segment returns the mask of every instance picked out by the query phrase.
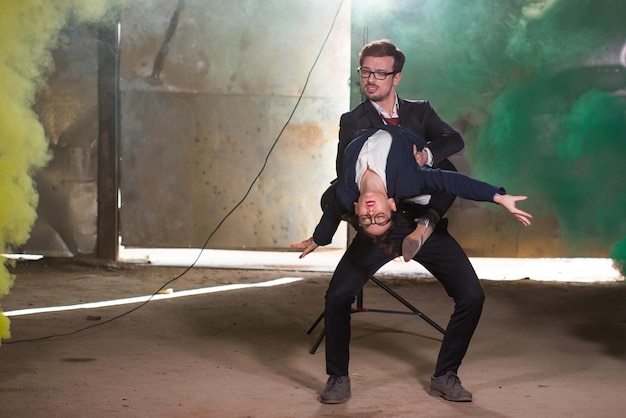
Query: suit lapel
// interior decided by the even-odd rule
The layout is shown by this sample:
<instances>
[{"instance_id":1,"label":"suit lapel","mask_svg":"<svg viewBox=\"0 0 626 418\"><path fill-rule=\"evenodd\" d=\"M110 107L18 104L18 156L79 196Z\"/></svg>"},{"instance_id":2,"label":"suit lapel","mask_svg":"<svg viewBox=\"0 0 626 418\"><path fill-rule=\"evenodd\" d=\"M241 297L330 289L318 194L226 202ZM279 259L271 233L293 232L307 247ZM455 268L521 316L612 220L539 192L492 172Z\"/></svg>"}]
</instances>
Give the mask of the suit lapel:
<instances>
[{"instance_id":1,"label":"suit lapel","mask_svg":"<svg viewBox=\"0 0 626 418\"><path fill-rule=\"evenodd\" d=\"M371 102L368 99L364 104L365 115L371 127L375 128L385 124L378 112Z\"/></svg>"},{"instance_id":2,"label":"suit lapel","mask_svg":"<svg viewBox=\"0 0 626 418\"><path fill-rule=\"evenodd\" d=\"M400 122L401 126L411 129L412 128L411 123L411 113L409 108L405 101L398 97L398 108L399 106L398 113L400 118Z\"/></svg>"},{"instance_id":3,"label":"suit lapel","mask_svg":"<svg viewBox=\"0 0 626 418\"><path fill-rule=\"evenodd\" d=\"M371 127L378 127L384 124L383 120L379 113L370 101L366 100L364 103L364 110L365 116L369 123ZM411 111L406 101L398 97L398 106L399 104L398 114L400 118L400 122L401 126L411 129L413 128L412 124Z\"/></svg>"}]
</instances>

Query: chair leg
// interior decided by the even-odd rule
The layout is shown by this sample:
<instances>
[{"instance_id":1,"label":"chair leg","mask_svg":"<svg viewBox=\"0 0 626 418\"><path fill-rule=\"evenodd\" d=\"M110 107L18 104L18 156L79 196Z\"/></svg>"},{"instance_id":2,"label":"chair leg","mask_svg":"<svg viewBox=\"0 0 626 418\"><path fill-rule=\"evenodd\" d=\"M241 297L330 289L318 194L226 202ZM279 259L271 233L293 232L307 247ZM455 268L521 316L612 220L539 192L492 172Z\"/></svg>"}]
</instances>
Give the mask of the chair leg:
<instances>
[{"instance_id":1,"label":"chair leg","mask_svg":"<svg viewBox=\"0 0 626 418\"><path fill-rule=\"evenodd\" d=\"M382 289L410 310L412 312L404 312L384 310L370 309L363 308L363 289L361 289L356 299L356 307L353 311L353 313L360 312L375 312L384 313L407 314L417 315L440 332L445 335L445 330L435 322L425 315L415 307L378 279L372 275L371 280ZM326 331L324 327L309 353L314 354L321 343L326 334ZM307 334L310 335L324 317L324 311L320 315L307 331Z\"/></svg>"},{"instance_id":2,"label":"chair leg","mask_svg":"<svg viewBox=\"0 0 626 418\"><path fill-rule=\"evenodd\" d=\"M306 333L309 335L310 335L317 326L320 323L324 316L324 312L323 311L314 323L313 323Z\"/></svg>"},{"instance_id":3,"label":"chair leg","mask_svg":"<svg viewBox=\"0 0 626 418\"><path fill-rule=\"evenodd\" d=\"M310 354L315 354L318 348L326 334L326 332L325 327L321 332L320 334L313 345L310 351Z\"/></svg>"},{"instance_id":4,"label":"chair leg","mask_svg":"<svg viewBox=\"0 0 626 418\"><path fill-rule=\"evenodd\" d=\"M425 315L411 304L399 295L385 284L375 277L372 277L371 280L389 294L409 309L436 329L443 334L445 334L445 330L435 322Z\"/></svg>"}]
</instances>

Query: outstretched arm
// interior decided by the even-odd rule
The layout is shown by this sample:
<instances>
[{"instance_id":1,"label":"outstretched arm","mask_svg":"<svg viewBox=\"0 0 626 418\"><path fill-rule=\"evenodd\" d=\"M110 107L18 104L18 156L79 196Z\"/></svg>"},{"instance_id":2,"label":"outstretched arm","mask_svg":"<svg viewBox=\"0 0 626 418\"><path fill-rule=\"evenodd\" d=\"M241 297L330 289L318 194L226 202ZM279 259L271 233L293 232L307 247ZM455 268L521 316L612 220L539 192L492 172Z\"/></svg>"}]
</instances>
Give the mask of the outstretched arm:
<instances>
[{"instance_id":1,"label":"outstretched arm","mask_svg":"<svg viewBox=\"0 0 626 418\"><path fill-rule=\"evenodd\" d=\"M506 194L495 194L493 200L496 203L502 206L509 212L521 223L525 226L529 226L531 223L529 218L532 218L532 215L526 212L521 210L516 207L516 202L519 201L525 200L528 198L525 196L514 196Z\"/></svg>"},{"instance_id":2,"label":"outstretched arm","mask_svg":"<svg viewBox=\"0 0 626 418\"><path fill-rule=\"evenodd\" d=\"M306 240L299 243L293 244L290 245L291 248L299 249L303 250L300 256L299 257L300 259L305 257L306 255L315 250L318 246L315 242L312 236L310 238Z\"/></svg>"}]
</instances>

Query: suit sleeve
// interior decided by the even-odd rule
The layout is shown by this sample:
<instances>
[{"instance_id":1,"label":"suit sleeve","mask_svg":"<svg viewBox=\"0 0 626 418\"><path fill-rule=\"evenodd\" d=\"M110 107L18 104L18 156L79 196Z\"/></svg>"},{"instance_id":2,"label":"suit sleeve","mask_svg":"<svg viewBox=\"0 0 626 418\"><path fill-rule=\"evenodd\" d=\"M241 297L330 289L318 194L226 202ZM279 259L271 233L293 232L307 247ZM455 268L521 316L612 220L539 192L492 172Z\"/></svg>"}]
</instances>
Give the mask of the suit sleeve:
<instances>
[{"instance_id":1,"label":"suit sleeve","mask_svg":"<svg viewBox=\"0 0 626 418\"><path fill-rule=\"evenodd\" d=\"M333 212L325 210L313 234L313 238L316 244L320 246L324 246L330 244L335 233L336 232L341 221L341 215L337 212Z\"/></svg>"},{"instance_id":2,"label":"suit sleeve","mask_svg":"<svg viewBox=\"0 0 626 418\"><path fill-rule=\"evenodd\" d=\"M337 176L339 176L342 170L343 156L346 148L353 138L358 130L356 121L351 111L343 114L340 118L339 139L336 160L336 168Z\"/></svg>"},{"instance_id":3,"label":"suit sleeve","mask_svg":"<svg viewBox=\"0 0 626 418\"><path fill-rule=\"evenodd\" d=\"M432 107L428 102L424 102L424 110L422 123L424 128L424 136L428 142L428 147L432 153L435 166L443 160L461 151L464 147L464 141L460 133L453 128L441 119Z\"/></svg>"},{"instance_id":4,"label":"suit sleeve","mask_svg":"<svg viewBox=\"0 0 626 418\"><path fill-rule=\"evenodd\" d=\"M335 233L341 221L344 214L348 213L348 207L350 203L358 198L358 189L352 188L340 178L335 184L328 189L326 196L322 201L322 207L323 213L319 222L313 234L313 238L316 244L322 246L330 244Z\"/></svg>"},{"instance_id":5,"label":"suit sleeve","mask_svg":"<svg viewBox=\"0 0 626 418\"><path fill-rule=\"evenodd\" d=\"M504 187L496 186L490 184L458 172L445 170L425 168L417 166L411 180L412 185L410 189L409 194L417 192L426 193L431 193L439 191L444 191L459 197L471 200L478 201L493 202L493 198L495 194L506 194Z\"/></svg>"}]
</instances>

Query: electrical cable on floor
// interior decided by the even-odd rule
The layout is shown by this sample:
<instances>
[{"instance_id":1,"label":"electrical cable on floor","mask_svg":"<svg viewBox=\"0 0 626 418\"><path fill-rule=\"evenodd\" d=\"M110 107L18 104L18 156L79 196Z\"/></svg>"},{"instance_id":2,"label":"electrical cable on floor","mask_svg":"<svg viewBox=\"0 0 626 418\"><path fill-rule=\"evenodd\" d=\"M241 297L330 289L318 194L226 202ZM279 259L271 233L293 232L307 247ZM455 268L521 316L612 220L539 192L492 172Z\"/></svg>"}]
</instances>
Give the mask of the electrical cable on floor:
<instances>
[{"instance_id":1,"label":"electrical cable on floor","mask_svg":"<svg viewBox=\"0 0 626 418\"><path fill-rule=\"evenodd\" d=\"M341 0L336 11L328 31L312 65L308 72L301 92L287 120L280 131L266 155L264 162L261 168L250 184L245 194L223 218L209 235L202 246L196 259L183 272L167 281L158 289L145 301L139 305L123 313L113 317L105 321L65 333L60 333L42 337L12 341L10 340L3 342L3 344L12 344L45 340L53 338L69 336L94 328L105 325L130 314L146 305L161 291L173 282L179 279L192 269L196 265L207 246L210 240L213 236L236 209L238 209L248 196L268 164L269 158L282 135L292 119L302 99L312 73L320 57L331 34L344 1Z\"/></svg>"}]
</instances>

